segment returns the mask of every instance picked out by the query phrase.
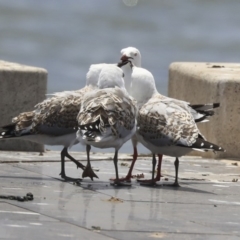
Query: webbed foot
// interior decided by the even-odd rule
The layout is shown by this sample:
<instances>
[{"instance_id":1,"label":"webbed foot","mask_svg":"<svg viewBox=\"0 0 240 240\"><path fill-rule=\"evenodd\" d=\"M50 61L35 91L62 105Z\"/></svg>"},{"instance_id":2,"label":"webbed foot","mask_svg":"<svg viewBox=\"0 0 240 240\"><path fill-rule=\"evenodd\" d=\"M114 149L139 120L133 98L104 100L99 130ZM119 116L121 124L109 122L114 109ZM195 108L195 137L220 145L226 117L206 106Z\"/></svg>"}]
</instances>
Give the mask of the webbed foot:
<instances>
[{"instance_id":1,"label":"webbed foot","mask_svg":"<svg viewBox=\"0 0 240 240\"><path fill-rule=\"evenodd\" d=\"M93 180L94 176L96 178L98 178L98 177L94 172L91 166L89 165L87 165L84 170L82 174L82 178L88 177L91 178L92 182Z\"/></svg>"}]
</instances>

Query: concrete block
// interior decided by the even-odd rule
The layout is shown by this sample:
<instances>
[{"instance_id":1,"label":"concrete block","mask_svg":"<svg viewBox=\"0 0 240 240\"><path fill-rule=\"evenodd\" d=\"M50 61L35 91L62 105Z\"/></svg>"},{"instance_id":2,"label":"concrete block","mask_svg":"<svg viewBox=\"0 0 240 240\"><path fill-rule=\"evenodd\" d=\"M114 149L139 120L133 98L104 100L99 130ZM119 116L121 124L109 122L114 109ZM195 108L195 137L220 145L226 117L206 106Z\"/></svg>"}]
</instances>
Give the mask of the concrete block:
<instances>
[{"instance_id":1,"label":"concrete block","mask_svg":"<svg viewBox=\"0 0 240 240\"><path fill-rule=\"evenodd\" d=\"M31 111L35 105L40 101L46 98L45 97L47 85L47 72L45 69L34 67L22 65L15 63L0 61L0 111L1 115L0 120L0 126L2 126L11 123L11 119L20 113L26 111ZM44 146L42 145L23 140L0 140L0 150L28 151L44 151Z\"/></svg>"},{"instance_id":2,"label":"concrete block","mask_svg":"<svg viewBox=\"0 0 240 240\"><path fill-rule=\"evenodd\" d=\"M219 145L226 149L226 153L200 153L193 150L192 155L198 155L211 158L240 158L240 79L240 64L228 63L203 63L177 62L171 64L169 70L169 77L168 96L191 102L193 104L216 102L220 102L220 108L216 110L214 115L209 122L197 124L204 136L210 141Z\"/></svg>"}]
</instances>

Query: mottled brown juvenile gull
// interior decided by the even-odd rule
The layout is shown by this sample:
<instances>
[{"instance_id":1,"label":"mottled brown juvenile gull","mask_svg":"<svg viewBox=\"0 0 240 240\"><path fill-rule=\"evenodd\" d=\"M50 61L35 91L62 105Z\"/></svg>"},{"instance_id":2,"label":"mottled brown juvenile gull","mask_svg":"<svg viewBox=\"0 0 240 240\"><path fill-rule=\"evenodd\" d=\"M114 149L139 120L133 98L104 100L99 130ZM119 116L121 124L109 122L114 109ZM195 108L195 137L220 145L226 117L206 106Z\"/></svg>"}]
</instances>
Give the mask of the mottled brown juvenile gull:
<instances>
[{"instance_id":1,"label":"mottled brown juvenile gull","mask_svg":"<svg viewBox=\"0 0 240 240\"><path fill-rule=\"evenodd\" d=\"M63 179L70 181L80 180L81 179L76 179L66 176L65 171L65 157L69 158L72 161L80 168L84 169L84 165L83 165L72 157L68 152L68 148L73 145L82 142L80 138L76 139L77 126L78 128L77 117L81 104L82 98L86 93L96 88L99 75L101 68L106 64L92 64L86 76L86 86L80 90L74 91L67 91L51 94L52 97L45 100L36 105L33 111L22 113L12 119L12 123L1 128L4 129L0 131L0 138L5 139L23 139L43 144L52 145L62 145L63 149L61 152L61 172L60 174ZM89 175L90 178L97 177L93 171Z\"/></svg>"},{"instance_id":2,"label":"mottled brown juvenile gull","mask_svg":"<svg viewBox=\"0 0 240 240\"><path fill-rule=\"evenodd\" d=\"M85 95L82 102L81 109L78 116L78 122L79 130L76 135L88 146L87 149L88 163L83 173L83 177L91 168L89 154L91 145L98 148L115 148L114 162L116 177L114 181L114 185L128 185L130 184L125 184L119 181L117 161L118 161L118 152L122 145L134 135L136 128L136 103L129 95L125 89L122 70L118 67L109 65L103 68L99 76L98 89L90 92Z\"/></svg>"},{"instance_id":3,"label":"mottled brown juvenile gull","mask_svg":"<svg viewBox=\"0 0 240 240\"><path fill-rule=\"evenodd\" d=\"M192 150L209 151L225 151L222 147L207 141L200 132L195 122L195 120L189 109L190 107L186 102L167 97L162 95L157 91L153 75L145 69L133 66L131 89L130 90L131 94L137 102L138 108L137 126L136 135L137 140L152 152L153 158L152 179L148 180L138 180L141 182L153 185L157 182L154 178L155 167L156 163L155 154L160 154L175 157L175 179L174 186L179 186L178 181L178 175L179 157L180 157L188 153Z\"/></svg>"}]
</instances>

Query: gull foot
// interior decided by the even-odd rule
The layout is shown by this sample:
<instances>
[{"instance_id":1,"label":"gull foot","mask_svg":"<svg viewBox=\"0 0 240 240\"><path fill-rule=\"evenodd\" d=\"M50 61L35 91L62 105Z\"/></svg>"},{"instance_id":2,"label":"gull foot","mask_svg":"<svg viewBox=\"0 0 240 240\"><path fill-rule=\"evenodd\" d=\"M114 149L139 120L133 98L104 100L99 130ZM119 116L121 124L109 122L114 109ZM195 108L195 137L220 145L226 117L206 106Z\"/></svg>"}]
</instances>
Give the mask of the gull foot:
<instances>
[{"instance_id":1,"label":"gull foot","mask_svg":"<svg viewBox=\"0 0 240 240\"><path fill-rule=\"evenodd\" d=\"M177 187L181 187L178 182L175 182L172 184L168 186Z\"/></svg>"},{"instance_id":2,"label":"gull foot","mask_svg":"<svg viewBox=\"0 0 240 240\"><path fill-rule=\"evenodd\" d=\"M82 178L88 177L91 178L92 182L93 180L94 177L97 178L99 177L96 175L91 167L92 166L87 165L84 170L82 174Z\"/></svg>"},{"instance_id":3,"label":"gull foot","mask_svg":"<svg viewBox=\"0 0 240 240\"><path fill-rule=\"evenodd\" d=\"M61 179L62 177L65 181L70 182L79 182L83 180L80 178L73 178L69 177L64 174L59 174L61 175Z\"/></svg>"},{"instance_id":4,"label":"gull foot","mask_svg":"<svg viewBox=\"0 0 240 240\"><path fill-rule=\"evenodd\" d=\"M138 182L141 184L139 185L150 186L155 186L157 181L154 179L153 180L151 179L141 180L137 179L137 183Z\"/></svg>"}]
</instances>

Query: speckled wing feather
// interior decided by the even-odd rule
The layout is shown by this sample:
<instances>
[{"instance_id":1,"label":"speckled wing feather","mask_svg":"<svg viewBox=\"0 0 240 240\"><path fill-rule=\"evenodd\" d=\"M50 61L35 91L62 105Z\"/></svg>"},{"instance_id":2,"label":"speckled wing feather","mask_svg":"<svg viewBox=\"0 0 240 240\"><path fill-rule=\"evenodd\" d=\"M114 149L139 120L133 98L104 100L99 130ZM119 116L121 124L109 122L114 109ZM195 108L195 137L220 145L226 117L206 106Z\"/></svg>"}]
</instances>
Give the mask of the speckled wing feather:
<instances>
[{"instance_id":1,"label":"speckled wing feather","mask_svg":"<svg viewBox=\"0 0 240 240\"><path fill-rule=\"evenodd\" d=\"M219 103L197 104L199 105L190 105L190 103L185 101L167 97L163 95L160 95L161 100L167 102L165 103L175 104L179 106L191 114L196 122L204 122L208 121L208 117L213 116L214 114L214 110L212 109L219 107L220 105Z\"/></svg>"},{"instance_id":2,"label":"speckled wing feather","mask_svg":"<svg viewBox=\"0 0 240 240\"><path fill-rule=\"evenodd\" d=\"M21 134L21 131L25 130L24 134L25 133L32 134L43 133L48 134L59 135L67 133L70 131L76 131L73 129L77 129L77 117L79 110L81 106L81 102L84 94L92 90L92 87L87 86L77 91L69 91L65 92L57 93L52 97L47 99L36 105L34 111L30 112L25 112L20 114L16 117L11 120L15 125L15 130L16 134Z\"/></svg>"},{"instance_id":3,"label":"speckled wing feather","mask_svg":"<svg viewBox=\"0 0 240 240\"><path fill-rule=\"evenodd\" d=\"M15 127L15 128L16 131L20 131L31 126L34 116L35 116L35 112L33 111L31 112L26 112L20 113L16 118L15 116L12 120L12 123L16 124Z\"/></svg>"},{"instance_id":4,"label":"speckled wing feather","mask_svg":"<svg viewBox=\"0 0 240 240\"><path fill-rule=\"evenodd\" d=\"M89 91L92 90L91 87L85 87L77 91L71 91L54 95L52 98L46 100L39 104L35 106L36 110L35 109L36 114L33 120L33 128L36 132L40 130L44 131L42 127L39 126L53 127L69 129L77 129L77 122L76 118L78 113L81 106L82 97Z\"/></svg>"},{"instance_id":5,"label":"speckled wing feather","mask_svg":"<svg viewBox=\"0 0 240 240\"><path fill-rule=\"evenodd\" d=\"M159 94L156 94L146 103L139 109L138 118L137 117L138 126L138 130L141 135L154 145L159 146L157 145L165 146L178 145L191 146L196 140L200 134L194 119L192 115L188 110L187 103L181 102L177 104L170 98L165 97Z\"/></svg>"},{"instance_id":6,"label":"speckled wing feather","mask_svg":"<svg viewBox=\"0 0 240 240\"><path fill-rule=\"evenodd\" d=\"M127 132L133 129L135 125L136 107L136 102L127 94L119 88L108 88L94 91L86 94L82 102L81 110L78 115L78 122L79 126L86 126L98 122L99 130L101 135L111 134L118 137L124 137L128 134Z\"/></svg>"}]
</instances>

